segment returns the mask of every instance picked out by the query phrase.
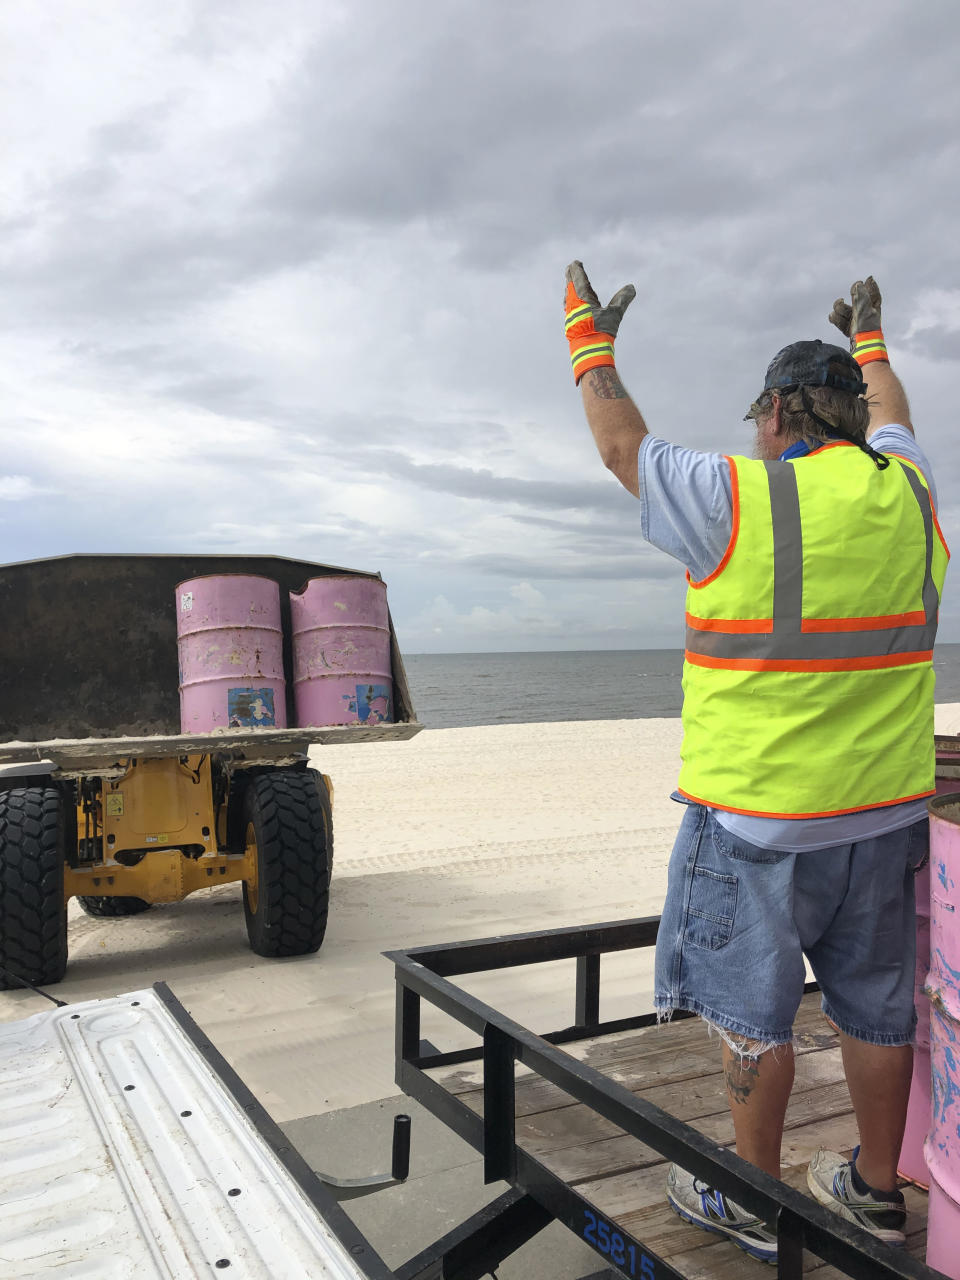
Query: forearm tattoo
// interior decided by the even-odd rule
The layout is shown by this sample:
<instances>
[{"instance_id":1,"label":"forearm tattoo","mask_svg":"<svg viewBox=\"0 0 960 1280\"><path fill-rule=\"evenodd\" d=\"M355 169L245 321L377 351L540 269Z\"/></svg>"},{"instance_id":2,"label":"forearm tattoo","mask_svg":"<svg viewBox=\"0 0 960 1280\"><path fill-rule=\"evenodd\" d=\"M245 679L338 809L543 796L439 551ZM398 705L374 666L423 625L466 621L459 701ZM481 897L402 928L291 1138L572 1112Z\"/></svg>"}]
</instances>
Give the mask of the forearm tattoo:
<instances>
[{"instance_id":1,"label":"forearm tattoo","mask_svg":"<svg viewBox=\"0 0 960 1280\"><path fill-rule=\"evenodd\" d=\"M589 371L585 376L589 379L589 384L595 396L601 399L628 399L628 394L623 386L615 369L609 366L603 366Z\"/></svg>"},{"instance_id":2,"label":"forearm tattoo","mask_svg":"<svg viewBox=\"0 0 960 1280\"><path fill-rule=\"evenodd\" d=\"M758 1060L744 1057L729 1061L725 1068L725 1078L727 1090L731 1100L741 1104L745 1104L757 1083L759 1075L759 1065Z\"/></svg>"}]
</instances>

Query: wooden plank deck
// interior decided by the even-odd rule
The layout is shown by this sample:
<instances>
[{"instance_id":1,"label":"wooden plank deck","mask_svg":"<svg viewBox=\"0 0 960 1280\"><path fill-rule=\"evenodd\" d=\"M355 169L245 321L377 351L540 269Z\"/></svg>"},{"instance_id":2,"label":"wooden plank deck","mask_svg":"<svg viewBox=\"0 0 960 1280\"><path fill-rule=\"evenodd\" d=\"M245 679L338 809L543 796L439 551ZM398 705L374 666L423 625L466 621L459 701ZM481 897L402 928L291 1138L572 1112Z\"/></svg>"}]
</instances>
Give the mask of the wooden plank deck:
<instances>
[{"instance_id":1,"label":"wooden plank deck","mask_svg":"<svg viewBox=\"0 0 960 1280\"><path fill-rule=\"evenodd\" d=\"M736 1280L740 1277L770 1277L770 1268L752 1260L730 1242L682 1222L668 1207L664 1193L666 1166L663 1157L551 1084L519 1067L517 1081L517 1143L585 1198L601 1215L621 1226L691 1280ZM696 1018L580 1042L563 1047L567 1052L721 1144L731 1146L734 1138L720 1063L719 1043ZM856 1126L842 1068L838 1038L819 1010L819 994L805 996L796 1023L796 1079L786 1119L783 1152L784 1180L806 1193L806 1166L820 1146L849 1153L857 1140ZM429 1073L475 1112L482 1113L482 1068L472 1066ZM906 1184L908 1252L922 1260L925 1248L926 1193ZM820 1280L832 1280L842 1274L808 1253L805 1268Z\"/></svg>"}]
</instances>

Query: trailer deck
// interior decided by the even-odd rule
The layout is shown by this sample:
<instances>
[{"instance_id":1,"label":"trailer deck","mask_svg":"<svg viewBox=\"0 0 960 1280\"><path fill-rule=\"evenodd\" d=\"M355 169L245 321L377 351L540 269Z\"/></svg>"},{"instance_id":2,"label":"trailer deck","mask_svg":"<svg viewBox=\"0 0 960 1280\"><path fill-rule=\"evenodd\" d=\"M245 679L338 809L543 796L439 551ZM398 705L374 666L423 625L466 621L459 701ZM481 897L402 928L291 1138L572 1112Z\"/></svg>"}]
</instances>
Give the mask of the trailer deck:
<instances>
[{"instance_id":1,"label":"trailer deck","mask_svg":"<svg viewBox=\"0 0 960 1280\"><path fill-rule=\"evenodd\" d=\"M625 1228L685 1275L726 1280L748 1274L767 1276L769 1271L728 1242L682 1222L667 1206L664 1195L667 1162L657 1152L556 1087L528 1072L516 1085L516 1140L521 1147L593 1204L598 1215ZM716 1040L711 1040L701 1022L686 1019L663 1026L593 1038L565 1046L566 1052L724 1146L732 1145L734 1138ZM806 994L796 1026L797 1076L787 1115L783 1157L785 1181L805 1193L806 1165L820 1146L847 1152L857 1143L856 1125L842 1070L838 1040L820 1013L818 993ZM483 1115L483 1088L477 1072L447 1067L430 1073L442 1087L477 1114ZM908 1185L908 1251L922 1260L925 1244L925 1193ZM817 1269L822 1280L840 1275L834 1268Z\"/></svg>"},{"instance_id":2,"label":"trailer deck","mask_svg":"<svg viewBox=\"0 0 960 1280\"><path fill-rule=\"evenodd\" d=\"M612 1276L724 1280L772 1274L728 1241L682 1222L670 1209L663 1195L667 1163L676 1161L779 1226L781 1277L813 1273L821 1280L847 1275L871 1279L939 1276L925 1265L926 1192L904 1185L908 1211L906 1250L892 1250L823 1209L806 1193L806 1166L820 1146L849 1153L858 1138L836 1034L819 1011L819 995L810 983L796 1023L797 1073L783 1140L784 1181L771 1179L732 1153L733 1133L716 1042L698 1019L683 1015L659 1026L653 1012L604 1023L599 1020L600 957L604 953L653 945L658 918L392 952L398 982L397 1083L484 1154L485 1180L505 1179L514 1191L503 1203L516 1216L518 1193L530 1207L529 1238L543 1225L543 1209L594 1247ZM538 1036L451 983L450 976L576 957L578 965L573 1025ZM425 999L479 1034L478 1048L445 1052L420 1039L420 999Z\"/></svg>"}]
</instances>

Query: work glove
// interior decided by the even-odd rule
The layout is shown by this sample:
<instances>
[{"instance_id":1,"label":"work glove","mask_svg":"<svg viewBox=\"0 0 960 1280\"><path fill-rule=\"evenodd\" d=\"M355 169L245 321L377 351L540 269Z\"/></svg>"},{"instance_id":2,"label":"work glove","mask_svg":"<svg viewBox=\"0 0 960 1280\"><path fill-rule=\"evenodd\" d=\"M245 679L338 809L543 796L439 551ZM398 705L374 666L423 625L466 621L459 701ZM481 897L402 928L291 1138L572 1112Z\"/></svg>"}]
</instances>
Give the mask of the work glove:
<instances>
[{"instance_id":1,"label":"work glove","mask_svg":"<svg viewBox=\"0 0 960 1280\"><path fill-rule=\"evenodd\" d=\"M615 294L606 307L602 307L580 261L573 261L566 270L565 317L565 332L569 343L574 376L577 384L585 373L592 369L605 366L614 367L614 340L625 311L636 295L634 285L626 285Z\"/></svg>"},{"instance_id":2,"label":"work glove","mask_svg":"<svg viewBox=\"0 0 960 1280\"><path fill-rule=\"evenodd\" d=\"M872 276L868 276L866 281L857 281L851 287L851 305L841 298L837 299L828 318L850 341L851 354L861 367L869 363L880 361L888 362L888 355L881 325L881 296L879 288Z\"/></svg>"}]
</instances>

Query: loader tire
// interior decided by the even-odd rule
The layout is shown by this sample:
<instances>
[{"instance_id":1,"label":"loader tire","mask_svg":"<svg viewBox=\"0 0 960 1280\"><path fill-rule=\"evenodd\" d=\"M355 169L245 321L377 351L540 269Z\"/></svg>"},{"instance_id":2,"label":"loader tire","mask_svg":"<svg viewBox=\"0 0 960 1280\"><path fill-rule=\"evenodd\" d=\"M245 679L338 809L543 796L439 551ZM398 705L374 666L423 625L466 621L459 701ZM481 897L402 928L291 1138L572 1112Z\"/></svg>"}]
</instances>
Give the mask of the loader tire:
<instances>
[{"instance_id":1,"label":"loader tire","mask_svg":"<svg viewBox=\"0 0 960 1280\"><path fill-rule=\"evenodd\" d=\"M256 847L257 882L243 882L245 916L250 946L257 955L272 957L303 955L319 950L327 924L332 857L332 813L326 785L318 772L276 770L257 775L248 782L243 799L243 827L245 848Z\"/></svg>"},{"instance_id":2,"label":"loader tire","mask_svg":"<svg viewBox=\"0 0 960 1280\"><path fill-rule=\"evenodd\" d=\"M39 986L60 982L67 965L67 919L64 892L64 873L69 817L68 806L59 790L51 786L32 786L0 792L0 975L0 990L16 989L22 985L17 977Z\"/></svg>"},{"instance_id":3,"label":"loader tire","mask_svg":"<svg viewBox=\"0 0 960 1280\"><path fill-rule=\"evenodd\" d=\"M149 909L152 904L138 897L128 896L99 896L77 895L77 900L84 913L97 918L130 916L139 914Z\"/></svg>"}]
</instances>

